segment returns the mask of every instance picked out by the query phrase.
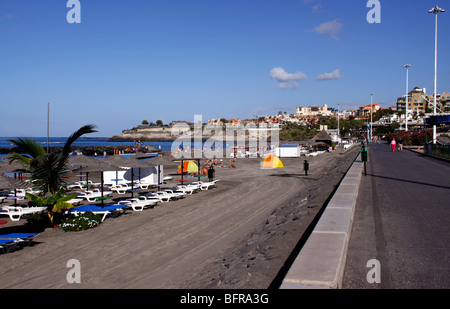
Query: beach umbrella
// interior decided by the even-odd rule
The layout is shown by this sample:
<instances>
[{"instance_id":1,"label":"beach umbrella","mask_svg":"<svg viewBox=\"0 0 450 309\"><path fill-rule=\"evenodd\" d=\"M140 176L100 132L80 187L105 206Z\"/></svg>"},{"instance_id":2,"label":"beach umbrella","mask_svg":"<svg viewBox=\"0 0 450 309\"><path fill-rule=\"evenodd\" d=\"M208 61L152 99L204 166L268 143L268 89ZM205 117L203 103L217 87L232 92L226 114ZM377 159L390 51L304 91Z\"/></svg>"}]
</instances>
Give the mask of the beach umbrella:
<instances>
[{"instance_id":1,"label":"beach umbrella","mask_svg":"<svg viewBox=\"0 0 450 309\"><path fill-rule=\"evenodd\" d=\"M155 156L157 157L152 157L144 161L144 160L142 161L146 162L152 166L165 165L174 165L174 160L166 156Z\"/></svg>"},{"instance_id":2,"label":"beach umbrella","mask_svg":"<svg viewBox=\"0 0 450 309\"><path fill-rule=\"evenodd\" d=\"M98 160L91 157L87 156L83 154L79 154L81 155L76 155L68 158L69 165L84 166L94 165L96 164Z\"/></svg>"},{"instance_id":3,"label":"beach umbrella","mask_svg":"<svg viewBox=\"0 0 450 309\"><path fill-rule=\"evenodd\" d=\"M17 189L23 189L27 188L31 186L31 184L22 181L17 180L17 174L19 174L18 178L22 178L22 173L24 173L24 168L20 163L16 162L4 162L0 167L1 174L5 179L6 177L6 181L10 181L13 180L13 186L15 183L15 186L4 188L2 189L14 189L14 195L15 197L17 193ZM7 173L12 173L14 174L14 178L2 175ZM8 182L4 182L5 185Z\"/></svg>"},{"instance_id":4,"label":"beach umbrella","mask_svg":"<svg viewBox=\"0 0 450 309\"><path fill-rule=\"evenodd\" d=\"M22 178L22 174L25 173L25 169L19 162L15 161L13 162L5 162L1 165L0 166L0 172L3 174L10 173L14 173L14 178L18 177L20 178Z\"/></svg>"},{"instance_id":5,"label":"beach umbrella","mask_svg":"<svg viewBox=\"0 0 450 309\"><path fill-rule=\"evenodd\" d=\"M20 173L24 172L24 167L19 163L15 161L13 162L4 162L0 165L0 169L1 173Z\"/></svg>"},{"instance_id":6,"label":"beach umbrella","mask_svg":"<svg viewBox=\"0 0 450 309\"><path fill-rule=\"evenodd\" d=\"M139 168L140 167L147 167L152 166L143 161L138 159L133 156L129 157L124 157L120 155L114 155L107 158L100 160L118 166Z\"/></svg>"},{"instance_id":7,"label":"beach umbrella","mask_svg":"<svg viewBox=\"0 0 450 309\"><path fill-rule=\"evenodd\" d=\"M90 167L94 167L98 165L97 159L92 158L82 154L74 156L68 158L68 164L71 166L76 166L78 167L77 171L81 173L77 176L79 176L81 181L83 176L86 176L86 185L88 182L89 170L84 169L83 171L82 168ZM81 174L84 170L86 174L84 175Z\"/></svg>"},{"instance_id":8,"label":"beach umbrella","mask_svg":"<svg viewBox=\"0 0 450 309\"><path fill-rule=\"evenodd\" d=\"M0 189L22 189L30 187L28 186L30 185L20 180L10 177L2 175L0 175Z\"/></svg>"},{"instance_id":9,"label":"beach umbrella","mask_svg":"<svg viewBox=\"0 0 450 309\"><path fill-rule=\"evenodd\" d=\"M98 160L83 154L79 154L81 155L77 155L68 158L68 162L70 166L78 166L79 168L92 166L96 166L98 162L97 163ZM88 172L86 172L86 183L88 180ZM83 175L81 173L80 176L80 180Z\"/></svg>"},{"instance_id":10,"label":"beach umbrella","mask_svg":"<svg viewBox=\"0 0 450 309\"><path fill-rule=\"evenodd\" d=\"M111 164L115 166L130 167L129 164L130 164L127 159L121 155L117 154L115 154L115 155L98 160L108 164Z\"/></svg>"}]
</instances>

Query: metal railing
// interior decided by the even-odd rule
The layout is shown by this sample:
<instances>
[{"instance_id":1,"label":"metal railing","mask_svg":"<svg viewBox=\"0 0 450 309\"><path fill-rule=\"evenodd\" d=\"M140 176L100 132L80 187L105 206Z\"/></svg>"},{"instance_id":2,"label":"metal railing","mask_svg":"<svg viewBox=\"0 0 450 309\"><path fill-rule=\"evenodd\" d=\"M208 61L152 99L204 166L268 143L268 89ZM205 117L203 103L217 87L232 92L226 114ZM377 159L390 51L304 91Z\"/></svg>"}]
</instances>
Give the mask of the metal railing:
<instances>
[{"instance_id":1,"label":"metal railing","mask_svg":"<svg viewBox=\"0 0 450 309\"><path fill-rule=\"evenodd\" d=\"M425 144L424 146L424 150L425 154L432 155L447 159L450 159L450 147L449 145L431 144Z\"/></svg>"}]
</instances>

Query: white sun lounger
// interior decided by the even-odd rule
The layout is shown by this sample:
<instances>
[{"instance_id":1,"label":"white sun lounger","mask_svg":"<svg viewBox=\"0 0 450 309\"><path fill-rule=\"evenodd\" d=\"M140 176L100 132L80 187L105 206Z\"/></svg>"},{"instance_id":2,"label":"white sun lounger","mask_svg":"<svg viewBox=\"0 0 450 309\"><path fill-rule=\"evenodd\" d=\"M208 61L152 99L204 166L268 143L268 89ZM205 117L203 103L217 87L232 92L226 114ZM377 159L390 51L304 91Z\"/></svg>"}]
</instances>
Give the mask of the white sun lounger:
<instances>
[{"instance_id":1,"label":"white sun lounger","mask_svg":"<svg viewBox=\"0 0 450 309\"><path fill-rule=\"evenodd\" d=\"M151 192L143 196L159 199L162 202L168 202L172 200L178 199L178 195L170 194L167 192L162 191L159 191L155 192Z\"/></svg>"},{"instance_id":2,"label":"white sun lounger","mask_svg":"<svg viewBox=\"0 0 450 309\"><path fill-rule=\"evenodd\" d=\"M18 189L14 190L10 190L8 196L9 197L11 197L15 196L17 200L24 200L25 198L25 193L26 193L25 189Z\"/></svg>"},{"instance_id":3,"label":"white sun lounger","mask_svg":"<svg viewBox=\"0 0 450 309\"><path fill-rule=\"evenodd\" d=\"M169 195L173 195L178 197L178 199L185 197L183 196L187 194L188 194L188 193L181 190L167 188L168 189L164 189L164 192L168 193Z\"/></svg>"},{"instance_id":4,"label":"white sun lounger","mask_svg":"<svg viewBox=\"0 0 450 309\"><path fill-rule=\"evenodd\" d=\"M73 199L72 199L68 201L67 202L73 205L76 205L83 201L83 199L81 198L75 198Z\"/></svg>"},{"instance_id":5,"label":"white sun lounger","mask_svg":"<svg viewBox=\"0 0 450 309\"><path fill-rule=\"evenodd\" d=\"M148 182L142 181L137 181L135 184L135 186L139 187L141 189L145 190L149 188L149 187L153 184Z\"/></svg>"},{"instance_id":6,"label":"white sun lounger","mask_svg":"<svg viewBox=\"0 0 450 309\"><path fill-rule=\"evenodd\" d=\"M102 196L102 193L100 189L92 189L94 190L82 191L78 191L74 193L76 193L78 198L83 198L92 203L97 201L96 198ZM103 192L103 196L107 196L113 193L112 191L108 191L104 190Z\"/></svg>"},{"instance_id":7,"label":"white sun lounger","mask_svg":"<svg viewBox=\"0 0 450 309\"><path fill-rule=\"evenodd\" d=\"M120 205L125 205L128 207L132 208L133 211L143 211L144 207L144 204L137 201L129 200L124 200L117 203Z\"/></svg>"},{"instance_id":8,"label":"white sun lounger","mask_svg":"<svg viewBox=\"0 0 450 309\"><path fill-rule=\"evenodd\" d=\"M205 182L199 181L197 182L193 182L193 184L195 184L199 185L201 190L207 190L211 187L217 186L216 185L216 181L209 182Z\"/></svg>"},{"instance_id":9,"label":"white sun lounger","mask_svg":"<svg viewBox=\"0 0 450 309\"><path fill-rule=\"evenodd\" d=\"M156 205L160 200L158 199L148 199L144 196L140 196L142 197L129 199L127 200L121 201L117 204L123 205L127 205L133 209L133 211L143 211L145 207L148 207Z\"/></svg>"},{"instance_id":10,"label":"white sun lounger","mask_svg":"<svg viewBox=\"0 0 450 309\"><path fill-rule=\"evenodd\" d=\"M102 184L98 183L95 183L89 180L88 182L84 181L77 181L72 183L66 186L70 189L73 189L78 188L82 190L89 188L96 187L100 186Z\"/></svg>"},{"instance_id":11,"label":"white sun lounger","mask_svg":"<svg viewBox=\"0 0 450 309\"><path fill-rule=\"evenodd\" d=\"M135 198L142 202L146 207L156 206L159 201L160 203L160 200L156 198L152 198L145 196L140 196L136 198Z\"/></svg>"},{"instance_id":12,"label":"white sun lounger","mask_svg":"<svg viewBox=\"0 0 450 309\"><path fill-rule=\"evenodd\" d=\"M108 190L110 190L122 195L126 193L128 191L126 190L131 190L132 188L126 184L116 184L118 185L114 185L108 188Z\"/></svg>"},{"instance_id":13,"label":"white sun lounger","mask_svg":"<svg viewBox=\"0 0 450 309\"><path fill-rule=\"evenodd\" d=\"M11 206L4 206L0 208L0 215L8 215L12 221L20 221L21 217L24 215L30 215L36 213L41 213L46 210L47 210L47 207L31 207Z\"/></svg>"},{"instance_id":14,"label":"white sun lounger","mask_svg":"<svg viewBox=\"0 0 450 309\"><path fill-rule=\"evenodd\" d=\"M174 187L171 189L166 189L165 191L171 190L176 192L180 192L186 194L191 194L195 192L197 190L194 188L188 188L187 186L181 185L177 185L179 186Z\"/></svg>"},{"instance_id":15,"label":"white sun lounger","mask_svg":"<svg viewBox=\"0 0 450 309\"><path fill-rule=\"evenodd\" d=\"M67 185L67 188L70 189L78 189L82 190L86 188L84 187L83 187L82 183L78 181Z\"/></svg>"}]
</instances>

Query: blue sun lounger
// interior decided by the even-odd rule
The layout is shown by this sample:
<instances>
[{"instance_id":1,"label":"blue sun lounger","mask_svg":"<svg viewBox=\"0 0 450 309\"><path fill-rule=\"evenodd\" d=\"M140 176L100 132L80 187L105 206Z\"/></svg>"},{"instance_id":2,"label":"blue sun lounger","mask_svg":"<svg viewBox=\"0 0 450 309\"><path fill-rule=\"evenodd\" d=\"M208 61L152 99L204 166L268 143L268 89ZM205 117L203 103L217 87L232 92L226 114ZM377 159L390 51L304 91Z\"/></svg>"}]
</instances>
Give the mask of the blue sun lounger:
<instances>
[{"instance_id":1,"label":"blue sun lounger","mask_svg":"<svg viewBox=\"0 0 450 309\"><path fill-rule=\"evenodd\" d=\"M104 205L103 207L100 205L85 205L69 209L70 212L77 216L80 214L87 212L91 212L95 214L102 214L103 216L101 221L103 222L107 215L114 213L120 210L124 210L128 205L121 205L116 204L112 205Z\"/></svg>"},{"instance_id":2,"label":"blue sun lounger","mask_svg":"<svg viewBox=\"0 0 450 309\"><path fill-rule=\"evenodd\" d=\"M1 252L6 253L13 251L17 245L17 241L12 239L0 239L0 246Z\"/></svg>"},{"instance_id":3,"label":"blue sun lounger","mask_svg":"<svg viewBox=\"0 0 450 309\"><path fill-rule=\"evenodd\" d=\"M33 240L39 233L9 233L5 234L0 234L0 240L5 241L14 241L19 244L24 245L29 245Z\"/></svg>"},{"instance_id":4,"label":"blue sun lounger","mask_svg":"<svg viewBox=\"0 0 450 309\"><path fill-rule=\"evenodd\" d=\"M8 233L6 234L0 234L0 239L18 239L16 238L23 239L28 239L33 238L38 235L40 234L36 233Z\"/></svg>"}]
</instances>

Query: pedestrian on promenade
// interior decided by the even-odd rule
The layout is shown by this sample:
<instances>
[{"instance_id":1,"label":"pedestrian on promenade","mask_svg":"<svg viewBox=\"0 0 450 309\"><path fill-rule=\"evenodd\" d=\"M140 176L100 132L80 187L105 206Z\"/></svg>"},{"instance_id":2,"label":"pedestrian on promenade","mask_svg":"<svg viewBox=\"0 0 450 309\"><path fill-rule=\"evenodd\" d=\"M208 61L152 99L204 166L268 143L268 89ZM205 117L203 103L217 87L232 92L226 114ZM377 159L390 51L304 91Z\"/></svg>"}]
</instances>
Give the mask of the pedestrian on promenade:
<instances>
[{"instance_id":1,"label":"pedestrian on promenade","mask_svg":"<svg viewBox=\"0 0 450 309\"><path fill-rule=\"evenodd\" d=\"M395 139L393 138L390 145L391 145L392 152L394 152L395 151L396 143Z\"/></svg>"},{"instance_id":2,"label":"pedestrian on promenade","mask_svg":"<svg viewBox=\"0 0 450 309\"><path fill-rule=\"evenodd\" d=\"M400 137L400 139L398 139L397 143L398 145L398 149L399 151L403 151L403 141Z\"/></svg>"}]
</instances>

